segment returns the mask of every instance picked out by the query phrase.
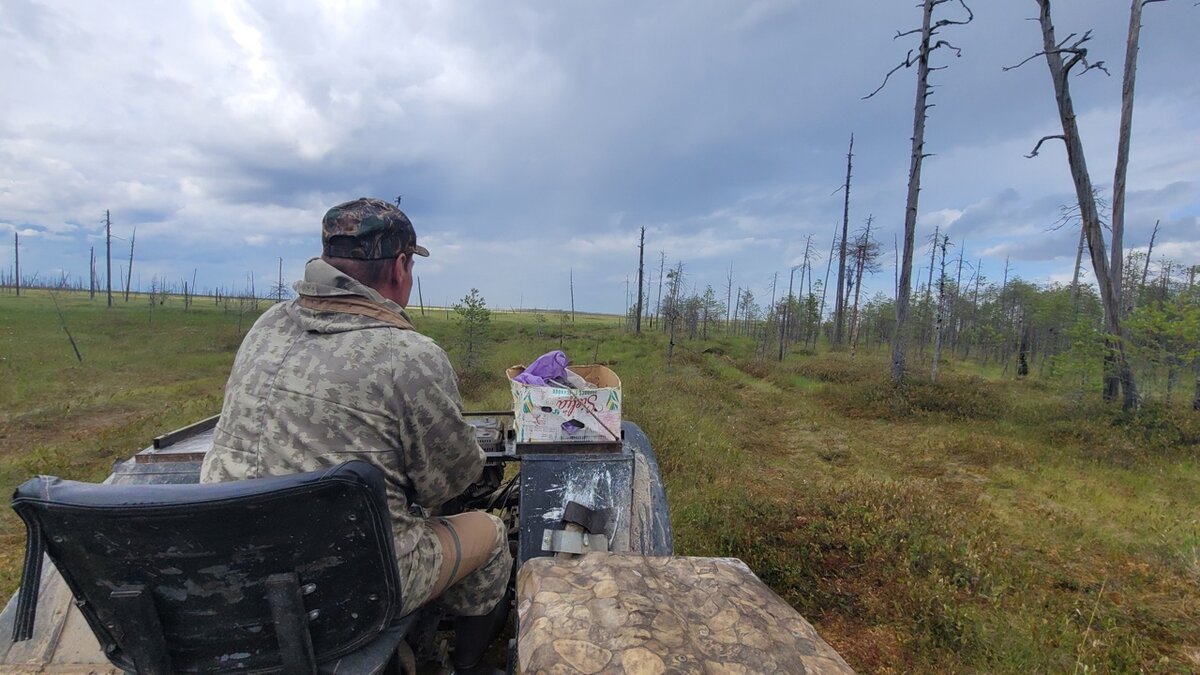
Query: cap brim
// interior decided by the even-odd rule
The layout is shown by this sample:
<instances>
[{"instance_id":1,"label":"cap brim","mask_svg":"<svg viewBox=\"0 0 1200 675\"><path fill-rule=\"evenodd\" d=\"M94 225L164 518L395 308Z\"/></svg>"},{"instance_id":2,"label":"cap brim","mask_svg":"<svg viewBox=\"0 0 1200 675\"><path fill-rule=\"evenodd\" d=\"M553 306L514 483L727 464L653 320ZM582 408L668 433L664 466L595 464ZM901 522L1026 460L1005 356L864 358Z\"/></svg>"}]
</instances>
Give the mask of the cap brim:
<instances>
[{"instance_id":1,"label":"cap brim","mask_svg":"<svg viewBox=\"0 0 1200 675\"><path fill-rule=\"evenodd\" d=\"M429 257L430 253L425 247L418 245L414 245L412 252L417 255L425 257Z\"/></svg>"}]
</instances>

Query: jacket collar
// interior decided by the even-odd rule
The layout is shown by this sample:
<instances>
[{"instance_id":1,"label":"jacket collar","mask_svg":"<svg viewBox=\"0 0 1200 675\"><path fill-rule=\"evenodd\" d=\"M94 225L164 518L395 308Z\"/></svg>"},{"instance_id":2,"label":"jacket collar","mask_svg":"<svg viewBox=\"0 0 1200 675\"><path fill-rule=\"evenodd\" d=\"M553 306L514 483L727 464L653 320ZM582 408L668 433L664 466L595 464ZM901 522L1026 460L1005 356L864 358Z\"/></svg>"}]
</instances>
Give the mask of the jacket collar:
<instances>
[{"instance_id":1,"label":"jacket collar","mask_svg":"<svg viewBox=\"0 0 1200 675\"><path fill-rule=\"evenodd\" d=\"M304 279L295 283L293 287L297 295L317 297L359 296L380 304L407 317L405 310L396 303L383 297L379 292L349 276L321 258L317 257L309 260L305 267Z\"/></svg>"}]
</instances>

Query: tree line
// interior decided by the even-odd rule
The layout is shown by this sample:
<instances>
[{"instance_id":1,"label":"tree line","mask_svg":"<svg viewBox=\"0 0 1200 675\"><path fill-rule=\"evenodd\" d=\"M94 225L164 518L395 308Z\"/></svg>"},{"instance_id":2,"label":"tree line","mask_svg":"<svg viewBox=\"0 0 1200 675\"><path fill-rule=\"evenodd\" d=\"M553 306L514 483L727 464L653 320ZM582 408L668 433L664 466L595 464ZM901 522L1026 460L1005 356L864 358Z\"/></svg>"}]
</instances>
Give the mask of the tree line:
<instances>
[{"instance_id":1,"label":"tree line","mask_svg":"<svg viewBox=\"0 0 1200 675\"><path fill-rule=\"evenodd\" d=\"M669 274L666 301L661 300L666 254L660 263L659 298L654 318L669 336L668 362L681 326L688 339L707 335L712 319L725 313L725 330L753 335L760 341L760 356L769 353L767 343L777 344L776 356L782 360L790 343L815 344L816 336L824 331L831 346L857 349L860 343L890 343L892 382L903 384L914 341L920 357L930 352L930 377L936 381L943 350L1001 363L1007 371L1011 361L1018 377L1075 362L1084 382L1092 360L1101 368L1105 401L1121 397L1124 409L1135 408L1144 398L1138 387L1139 377L1161 385L1169 402L1181 371L1190 369L1196 377L1192 406L1200 411L1200 332L1197 328L1196 266L1184 268L1166 260L1159 265L1158 284L1147 283L1154 238L1136 276L1139 254L1124 253L1125 198L1142 17L1145 7L1160 0L1131 0L1110 221L1102 221L1100 199L1087 164L1070 90L1070 75L1107 70L1103 61L1088 57L1091 30L1059 37L1052 16L1052 0L1034 0L1043 49L1003 71L1045 58L1062 132L1039 139L1027 157L1036 158L1047 141L1063 142L1077 200L1070 210L1081 231L1074 280L1069 288L1009 280L1007 262L1002 283L985 285L979 268L964 286L962 250L950 276L946 256L952 245L949 236L936 231L930 241L930 261L923 293L913 285L914 250L923 164L930 155L925 146L925 129L934 89L929 75L948 66L932 62L937 54L961 55L962 50L941 35L944 30L972 23L976 18L965 0L921 0L921 26L896 33L896 39L919 35L917 44L865 99L874 98L900 70L916 69L916 94L902 245L896 241L896 284L893 298L877 295L860 305L862 277L878 269L879 244L871 238L872 217L853 240L849 232L854 139L851 133L843 190L844 204L840 235L834 237L824 279L814 284L810 262L811 236L808 241L801 276L801 293L793 288L795 268L789 270L788 294L780 295L778 274L772 282L769 303L761 308L751 292L741 288L734 297L731 271L724 307L710 285L703 294L680 294L684 266L678 262ZM835 250L837 263L832 315L825 319L826 288ZM641 330L644 227L639 246L639 293L634 324ZM1095 278L1095 290L1078 283L1085 249ZM804 290L807 271L810 290Z\"/></svg>"}]
</instances>

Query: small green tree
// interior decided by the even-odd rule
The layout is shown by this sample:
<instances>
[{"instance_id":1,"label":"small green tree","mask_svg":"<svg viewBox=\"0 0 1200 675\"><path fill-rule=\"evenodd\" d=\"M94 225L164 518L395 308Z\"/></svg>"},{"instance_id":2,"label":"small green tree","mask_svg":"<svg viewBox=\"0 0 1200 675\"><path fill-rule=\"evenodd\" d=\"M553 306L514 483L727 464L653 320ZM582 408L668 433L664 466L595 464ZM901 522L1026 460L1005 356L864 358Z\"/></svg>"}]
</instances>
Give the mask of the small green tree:
<instances>
[{"instance_id":1,"label":"small green tree","mask_svg":"<svg viewBox=\"0 0 1200 675\"><path fill-rule=\"evenodd\" d=\"M455 313L455 321L459 329L457 344L462 353L461 366L466 372L477 372L481 370L485 356L489 336L491 313L478 289L472 288L470 292L459 302L452 306Z\"/></svg>"},{"instance_id":2,"label":"small green tree","mask_svg":"<svg viewBox=\"0 0 1200 675\"><path fill-rule=\"evenodd\" d=\"M1194 369L1200 362L1200 305L1190 304L1180 298L1171 301L1154 303L1138 307L1128 319L1132 353L1147 362L1149 366L1165 369L1165 403L1170 407L1177 377L1191 365Z\"/></svg>"}]
</instances>

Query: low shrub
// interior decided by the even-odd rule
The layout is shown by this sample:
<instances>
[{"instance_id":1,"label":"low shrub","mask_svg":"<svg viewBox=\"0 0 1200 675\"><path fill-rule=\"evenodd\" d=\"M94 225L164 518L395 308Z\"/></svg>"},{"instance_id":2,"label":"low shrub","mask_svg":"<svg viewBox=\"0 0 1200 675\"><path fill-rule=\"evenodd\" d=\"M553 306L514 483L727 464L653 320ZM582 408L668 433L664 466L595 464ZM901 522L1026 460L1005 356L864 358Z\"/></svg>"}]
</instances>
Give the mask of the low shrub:
<instances>
[{"instance_id":1,"label":"low shrub","mask_svg":"<svg viewBox=\"0 0 1200 675\"><path fill-rule=\"evenodd\" d=\"M795 369L798 373L819 381L828 383L847 384L879 379L880 373L880 362L873 360L865 359L855 359L844 353L829 353L810 359L804 359L796 364Z\"/></svg>"},{"instance_id":2,"label":"low shrub","mask_svg":"<svg viewBox=\"0 0 1200 675\"><path fill-rule=\"evenodd\" d=\"M1039 430L1052 442L1077 445L1089 456L1116 462L1121 465L1130 465L1140 458L1155 456L1161 457L1200 458L1200 415L1181 408L1168 408L1157 402L1148 403L1136 410L1127 412L1121 410L1118 404L1106 404L1096 396L1077 403L1061 401L1046 404L1035 410L1026 410L1028 425Z\"/></svg>"},{"instance_id":3,"label":"low shrub","mask_svg":"<svg viewBox=\"0 0 1200 675\"><path fill-rule=\"evenodd\" d=\"M842 413L850 417L891 420L909 419L915 417L936 416L951 420L994 419L1002 416L1009 411L1006 392L1002 386L994 382L988 382L979 377L947 375L937 382L910 379L898 388L885 377L877 374L873 377L827 389L823 393L824 398Z\"/></svg>"}]
</instances>

